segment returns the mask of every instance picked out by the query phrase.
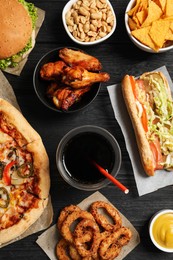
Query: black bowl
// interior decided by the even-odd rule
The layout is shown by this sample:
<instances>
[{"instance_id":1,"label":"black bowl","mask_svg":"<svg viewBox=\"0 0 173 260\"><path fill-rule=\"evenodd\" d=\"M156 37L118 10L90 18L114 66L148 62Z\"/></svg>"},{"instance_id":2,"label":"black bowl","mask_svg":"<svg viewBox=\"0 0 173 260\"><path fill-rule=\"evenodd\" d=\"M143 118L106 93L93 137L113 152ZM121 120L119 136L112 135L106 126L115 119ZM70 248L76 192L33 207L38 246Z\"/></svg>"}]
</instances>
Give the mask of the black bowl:
<instances>
[{"instance_id":1,"label":"black bowl","mask_svg":"<svg viewBox=\"0 0 173 260\"><path fill-rule=\"evenodd\" d=\"M45 54L38 62L34 71L33 78L33 83L35 91L38 97L43 104L50 109L61 113L68 113L80 111L81 109L85 108L92 103L92 102L96 97L100 89L100 83L96 83L91 87L90 91L86 92L81 98L80 101L75 102L67 111L62 110L57 108L53 103L46 95L46 91L48 86L48 82L40 78L40 70L43 65L49 62L54 62L60 59L59 56L59 50L63 48L65 48L64 47L60 47L52 50ZM66 47L72 49L76 50L80 50L79 49L72 47Z\"/></svg>"}]
</instances>

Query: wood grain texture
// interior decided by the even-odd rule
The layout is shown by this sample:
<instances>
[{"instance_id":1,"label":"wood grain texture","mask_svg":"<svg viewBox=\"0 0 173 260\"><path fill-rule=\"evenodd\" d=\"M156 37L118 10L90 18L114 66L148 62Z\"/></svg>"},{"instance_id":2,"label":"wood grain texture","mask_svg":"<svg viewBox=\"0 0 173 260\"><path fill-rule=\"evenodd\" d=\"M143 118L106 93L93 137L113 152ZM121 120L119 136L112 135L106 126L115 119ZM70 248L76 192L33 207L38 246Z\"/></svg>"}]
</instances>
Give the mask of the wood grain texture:
<instances>
[{"instance_id":1,"label":"wood grain texture","mask_svg":"<svg viewBox=\"0 0 173 260\"><path fill-rule=\"evenodd\" d=\"M150 217L157 211L161 209L173 208L172 199L173 187L170 186L139 198L137 191L130 160L126 149L123 135L119 126L115 119L108 94L106 86L120 82L125 74L138 75L157 68L161 66L166 65L172 79L173 79L173 61L172 63L173 50L167 53L157 54L148 54L136 48L127 36L124 23L124 15L128 0L115 1L111 0L112 4L117 16L117 27L115 33L106 41L96 46L86 47L82 47L75 44L71 41L64 30L61 18L62 10L67 1L63 0L41 0L36 1L32 0L35 5L46 11L46 18L40 31L37 38L36 44L20 77L5 74L13 88L19 104L24 115L30 123L38 132L42 138L50 159L51 183L51 193L54 212L54 216L53 223L55 223L59 213L62 208L69 204L69 196L70 198L70 204L77 204L92 193L78 190L71 187L62 180L57 170L55 156L57 146L62 137L70 130L81 125L90 124L100 126L106 129L115 136L121 148L122 154L122 165L117 179L130 189L130 193L127 196L112 184L99 191L106 197L129 219L139 232L141 237L141 242L126 258L126 260L146 260L144 259L157 260L172 259L172 254L163 253L157 250L152 244L149 238L148 231L148 225ZM75 114L63 115L48 110L38 99L34 90L32 80L34 69L39 59L47 52L53 49L62 46L71 46L80 48L89 53L99 58L103 65L104 71L109 72L111 77L109 82L102 84L99 94L93 103L88 107L80 112ZM45 260L49 259L46 255L35 242L37 238L41 233L37 233L1 249L0 250L0 259L19 260L36 260L40 259Z\"/></svg>"}]
</instances>

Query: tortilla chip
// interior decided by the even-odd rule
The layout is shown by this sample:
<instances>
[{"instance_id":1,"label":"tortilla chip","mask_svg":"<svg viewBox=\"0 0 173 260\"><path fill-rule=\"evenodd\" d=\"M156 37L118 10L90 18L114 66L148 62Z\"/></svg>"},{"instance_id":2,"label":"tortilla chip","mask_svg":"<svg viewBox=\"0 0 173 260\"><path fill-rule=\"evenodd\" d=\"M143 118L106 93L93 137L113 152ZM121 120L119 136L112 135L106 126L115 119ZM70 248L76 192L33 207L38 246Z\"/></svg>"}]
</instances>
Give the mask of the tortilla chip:
<instances>
[{"instance_id":1,"label":"tortilla chip","mask_svg":"<svg viewBox=\"0 0 173 260\"><path fill-rule=\"evenodd\" d=\"M169 27L173 33L173 22L170 22L170 27Z\"/></svg>"},{"instance_id":2,"label":"tortilla chip","mask_svg":"<svg viewBox=\"0 0 173 260\"><path fill-rule=\"evenodd\" d=\"M128 25L129 25L131 31L132 31L139 28L139 25L135 24L137 23L135 22L129 17L128 21Z\"/></svg>"},{"instance_id":3,"label":"tortilla chip","mask_svg":"<svg viewBox=\"0 0 173 260\"><path fill-rule=\"evenodd\" d=\"M148 6L148 0L141 0L142 6L143 6L143 10L146 10Z\"/></svg>"},{"instance_id":4,"label":"tortilla chip","mask_svg":"<svg viewBox=\"0 0 173 260\"><path fill-rule=\"evenodd\" d=\"M142 11L144 9L143 6L142 2L140 2L139 6L136 12L136 13Z\"/></svg>"},{"instance_id":5,"label":"tortilla chip","mask_svg":"<svg viewBox=\"0 0 173 260\"><path fill-rule=\"evenodd\" d=\"M166 4L165 8L166 6L165 11L165 15L166 17L173 16L173 1L171 0L167 0Z\"/></svg>"},{"instance_id":6,"label":"tortilla chip","mask_svg":"<svg viewBox=\"0 0 173 260\"><path fill-rule=\"evenodd\" d=\"M135 24L136 22L137 28L141 28L139 27L141 26L139 21L137 17L135 15L134 17L132 17L133 22L134 21Z\"/></svg>"},{"instance_id":7,"label":"tortilla chip","mask_svg":"<svg viewBox=\"0 0 173 260\"><path fill-rule=\"evenodd\" d=\"M133 31L131 32L132 36L133 36L142 43L147 46L155 50L156 51L158 51L158 49L156 45L154 43L149 35L149 33L151 26L149 26L147 27L141 28Z\"/></svg>"},{"instance_id":8,"label":"tortilla chip","mask_svg":"<svg viewBox=\"0 0 173 260\"><path fill-rule=\"evenodd\" d=\"M141 11L136 13L136 16L141 26L142 23L143 25L143 23L147 16L147 12L145 9Z\"/></svg>"},{"instance_id":9,"label":"tortilla chip","mask_svg":"<svg viewBox=\"0 0 173 260\"><path fill-rule=\"evenodd\" d=\"M131 16L135 15L138 9L140 4L140 0L136 0L136 4L135 5L132 9L128 11L128 15Z\"/></svg>"},{"instance_id":10,"label":"tortilla chip","mask_svg":"<svg viewBox=\"0 0 173 260\"><path fill-rule=\"evenodd\" d=\"M151 27L149 31L149 34L151 38L155 44L158 48L162 48L164 43L165 43L165 38L169 29L170 23L170 22L166 20L166 21L162 19L158 20L153 22Z\"/></svg>"},{"instance_id":11,"label":"tortilla chip","mask_svg":"<svg viewBox=\"0 0 173 260\"><path fill-rule=\"evenodd\" d=\"M155 3L161 8L164 13L165 10L166 0L154 0Z\"/></svg>"},{"instance_id":12,"label":"tortilla chip","mask_svg":"<svg viewBox=\"0 0 173 260\"><path fill-rule=\"evenodd\" d=\"M163 13L161 9L155 2L151 1L149 4L148 9L148 15L143 24L142 23L142 27L145 27L151 25L152 22L158 20L161 16Z\"/></svg>"},{"instance_id":13,"label":"tortilla chip","mask_svg":"<svg viewBox=\"0 0 173 260\"><path fill-rule=\"evenodd\" d=\"M163 12L165 12L166 2L166 0L159 0L160 6Z\"/></svg>"},{"instance_id":14,"label":"tortilla chip","mask_svg":"<svg viewBox=\"0 0 173 260\"><path fill-rule=\"evenodd\" d=\"M170 17L165 17L164 20L166 20L173 21L173 16L168 16Z\"/></svg>"},{"instance_id":15,"label":"tortilla chip","mask_svg":"<svg viewBox=\"0 0 173 260\"><path fill-rule=\"evenodd\" d=\"M173 41L173 32L169 27L169 29L165 37L165 40L169 40Z\"/></svg>"}]
</instances>

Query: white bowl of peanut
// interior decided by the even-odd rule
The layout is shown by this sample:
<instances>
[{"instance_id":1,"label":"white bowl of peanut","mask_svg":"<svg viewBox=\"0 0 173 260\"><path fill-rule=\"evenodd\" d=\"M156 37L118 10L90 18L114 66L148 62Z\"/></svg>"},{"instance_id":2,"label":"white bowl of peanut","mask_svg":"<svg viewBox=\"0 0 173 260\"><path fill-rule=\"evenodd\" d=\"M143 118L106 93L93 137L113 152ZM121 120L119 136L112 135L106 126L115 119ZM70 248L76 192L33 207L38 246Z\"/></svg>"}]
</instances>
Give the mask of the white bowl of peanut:
<instances>
[{"instance_id":1,"label":"white bowl of peanut","mask_svg":"<svg viewBox=\"0 0 173 260\"><path fill-rule=\"evenodd\" d=\"M108 0L70 0L64 7L62 14L62 19L64 27L69 37L76 43L82 45L92 45L100 43L104 41L110 37L114 33L116 26L116 17L115 13L111 4Z\"/></svg>"}]
</instances>

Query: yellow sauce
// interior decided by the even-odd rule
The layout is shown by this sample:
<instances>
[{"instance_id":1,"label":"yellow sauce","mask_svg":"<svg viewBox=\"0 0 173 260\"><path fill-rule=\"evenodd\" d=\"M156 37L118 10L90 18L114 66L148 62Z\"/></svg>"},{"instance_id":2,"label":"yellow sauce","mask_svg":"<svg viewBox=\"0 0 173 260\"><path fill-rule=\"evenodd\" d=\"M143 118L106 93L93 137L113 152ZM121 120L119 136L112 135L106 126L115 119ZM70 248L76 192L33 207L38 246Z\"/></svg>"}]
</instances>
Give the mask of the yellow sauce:
<instances>
[{"instance_id":1,"label":"yellow sauce","mask_svg":"<svg viewBox=\"0 0 173 260\"><path fill-rule=\"evenodd\" d=\"M153 229L152 230L155 241L161 246L168 249L173 249L173 213L166 213L164 214L159 216L155 221L153 225Z\"/></svg>"}]
</instances>

